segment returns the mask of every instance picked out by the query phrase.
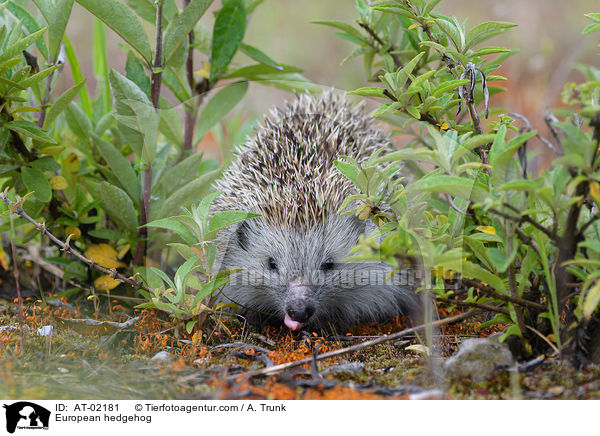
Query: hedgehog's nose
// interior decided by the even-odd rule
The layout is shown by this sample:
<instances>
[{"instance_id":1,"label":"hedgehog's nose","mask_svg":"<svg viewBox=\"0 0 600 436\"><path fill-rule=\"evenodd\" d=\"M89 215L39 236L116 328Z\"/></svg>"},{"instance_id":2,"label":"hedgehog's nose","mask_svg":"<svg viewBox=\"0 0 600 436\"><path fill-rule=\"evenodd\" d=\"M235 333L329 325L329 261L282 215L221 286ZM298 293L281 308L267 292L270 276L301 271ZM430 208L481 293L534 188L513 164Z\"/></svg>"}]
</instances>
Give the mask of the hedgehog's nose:
<instances>
[{"instance_id":1,"label":"hedgehog's nose","mask_svg":"<svg viewBox=\"0 0 600 436\"><path fill-rule=\"evenodd\" d=\"M302 323L304 323L314 314L315 308L302 302L296 305L294 301L287 307L287 313L293 321L296 321Z\"/></svg>"}]
</instances>

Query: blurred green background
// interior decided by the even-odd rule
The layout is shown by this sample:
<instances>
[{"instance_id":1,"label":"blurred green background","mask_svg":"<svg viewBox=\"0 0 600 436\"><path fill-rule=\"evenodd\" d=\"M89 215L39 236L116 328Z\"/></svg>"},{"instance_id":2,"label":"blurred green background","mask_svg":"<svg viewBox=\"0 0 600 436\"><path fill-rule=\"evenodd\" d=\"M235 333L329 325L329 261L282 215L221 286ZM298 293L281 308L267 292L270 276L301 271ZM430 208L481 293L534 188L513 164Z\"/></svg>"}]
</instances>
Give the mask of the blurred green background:
<instances>
[{"instance_id":1,"label":"blurred green background","mask_svg":"<svg viewBox=\"0 0 600 436\"><path fill-rule=\"evenodd\" d=\"M518 27L491 40L489 44L519 49L520 53L510 58L499 72L508 78L507 82L497 84L507 87L508 92L494 97L491 102L492 107L504 107L523 114L529 118L534 126L544 131L543 116L546 109L559 104L562 85L567 80L578 81L582 77L571 69L577 61L598 65L597 37L593 35L583 37L581 31L590 21L584 17L584 13L600 11L598 2L582 0L444 0L438 7L445 15L453 15L467 22L467 29L483 21L494 20L514 22ZM246 42L258 47L277 61L301 67L309 80L320 85L342 89L351 89L365 85L361 58L356 58L340 67L340 63L352 49L350 42L334 35L334 29L311 23L316 20L337 20L352 22L358 18L354 0L265 0L254 12L249 23ZM73 44L92 91L94 84L92 65L92 37L93 22L91 14L76 4L66 32ZM236 110L243 111L243 117L248 119L289 98L289 93L258 84L252 84L249 93ZM109 66L123 72L126 56L119 48L120 38L108 30ZM214 18L213 12L220 7L220 1L216 0L202 20L209 25ZM59 90L66 89L72 80L67 66L62 76ZM218 156L218 150L205 143L203 147ZM196 69L201 69L202 57L197 57ZM238 55L237 61L244 64L244 58Z\"/></svg>"}]
</instances>

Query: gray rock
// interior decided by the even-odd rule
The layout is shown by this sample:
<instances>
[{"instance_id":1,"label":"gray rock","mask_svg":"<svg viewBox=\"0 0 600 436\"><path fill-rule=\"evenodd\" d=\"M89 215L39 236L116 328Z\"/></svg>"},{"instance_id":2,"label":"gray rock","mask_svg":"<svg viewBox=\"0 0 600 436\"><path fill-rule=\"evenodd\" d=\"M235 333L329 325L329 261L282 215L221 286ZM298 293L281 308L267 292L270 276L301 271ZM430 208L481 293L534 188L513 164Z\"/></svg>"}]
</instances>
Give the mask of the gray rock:
<instances>
[{"instance_id":1,"label":"gray rock","mask_svg":"<svg viewBox=\"0 0 600 436\"><path fill-rule=\"evenodd\" d=\"M346 362L327 368L320 373L323 375L335 375L344 373L351 374L355 375L360 373L364 370L365 366L362 362Z\"/></svg>"},{"instance_id":2,"label":"gray rock","mask_svg":"<svg viewBox=\"0 0 600 436\"><path fill-rule=\"evenodd\" d=\"M497 336L492 336L487 338L468 339L461 344L459 350L450 358L444 363L444 368L448 377L460 377L469 378L476 383L481 382L489 378L494 370L501 368L509 368L515 366L515 361L507 345L499 342Z\"/></svg>"},{"instance_id":3,"label":"gray rock","mask_svg":"<svg viewBox=\"0 0 600 436\"><path fill-rule=\"evenodd\" d=\"M163 350L155 354L150 360L153 361L165 362L173 359L172 358L172 357L168 351Z\"/></svg>"}]
</instances>

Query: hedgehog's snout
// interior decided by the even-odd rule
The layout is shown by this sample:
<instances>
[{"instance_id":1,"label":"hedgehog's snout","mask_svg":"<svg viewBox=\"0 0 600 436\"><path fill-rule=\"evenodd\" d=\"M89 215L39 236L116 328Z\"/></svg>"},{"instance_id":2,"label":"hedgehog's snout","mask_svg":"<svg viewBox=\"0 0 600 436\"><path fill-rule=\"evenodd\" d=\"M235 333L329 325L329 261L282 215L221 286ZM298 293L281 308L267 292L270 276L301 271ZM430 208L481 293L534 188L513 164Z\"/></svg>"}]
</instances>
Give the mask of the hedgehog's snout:
<instances>
[{"instance_id":1,"label":"hedgehog's snout","mask_svg":"<svg viewBox=\"0 0 600 436\"><path fill-rule=\"evenodd\" d=\"M285 315L284 322L287 327L295 331L300 330L305 323L311 318L315 311L315 307L310 298L312 292L309 287L301 283L291 283L288 294L288 300L285 309Z\"/></svg>"}]
</instances>

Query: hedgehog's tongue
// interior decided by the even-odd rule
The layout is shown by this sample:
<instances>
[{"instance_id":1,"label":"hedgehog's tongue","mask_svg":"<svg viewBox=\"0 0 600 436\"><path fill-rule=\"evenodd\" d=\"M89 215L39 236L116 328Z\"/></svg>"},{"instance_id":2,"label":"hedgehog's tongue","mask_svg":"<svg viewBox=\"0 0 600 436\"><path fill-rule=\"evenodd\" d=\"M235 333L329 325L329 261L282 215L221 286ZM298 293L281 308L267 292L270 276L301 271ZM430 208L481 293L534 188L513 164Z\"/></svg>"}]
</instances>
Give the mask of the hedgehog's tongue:
<instances>
[{"instance_id":1,"label":"hedgehog's tongue","mask_svg":"<svg viewBox=\"0 0 600 436\"><path fill-rule=\"evenodd\" d=\"M304 324L293 320L292 320L290 316L286 313L285 315L284 322L285 324L290 330L295 331L300 330L300 329L303 325Z\"/></svg>"}]
</instances>

